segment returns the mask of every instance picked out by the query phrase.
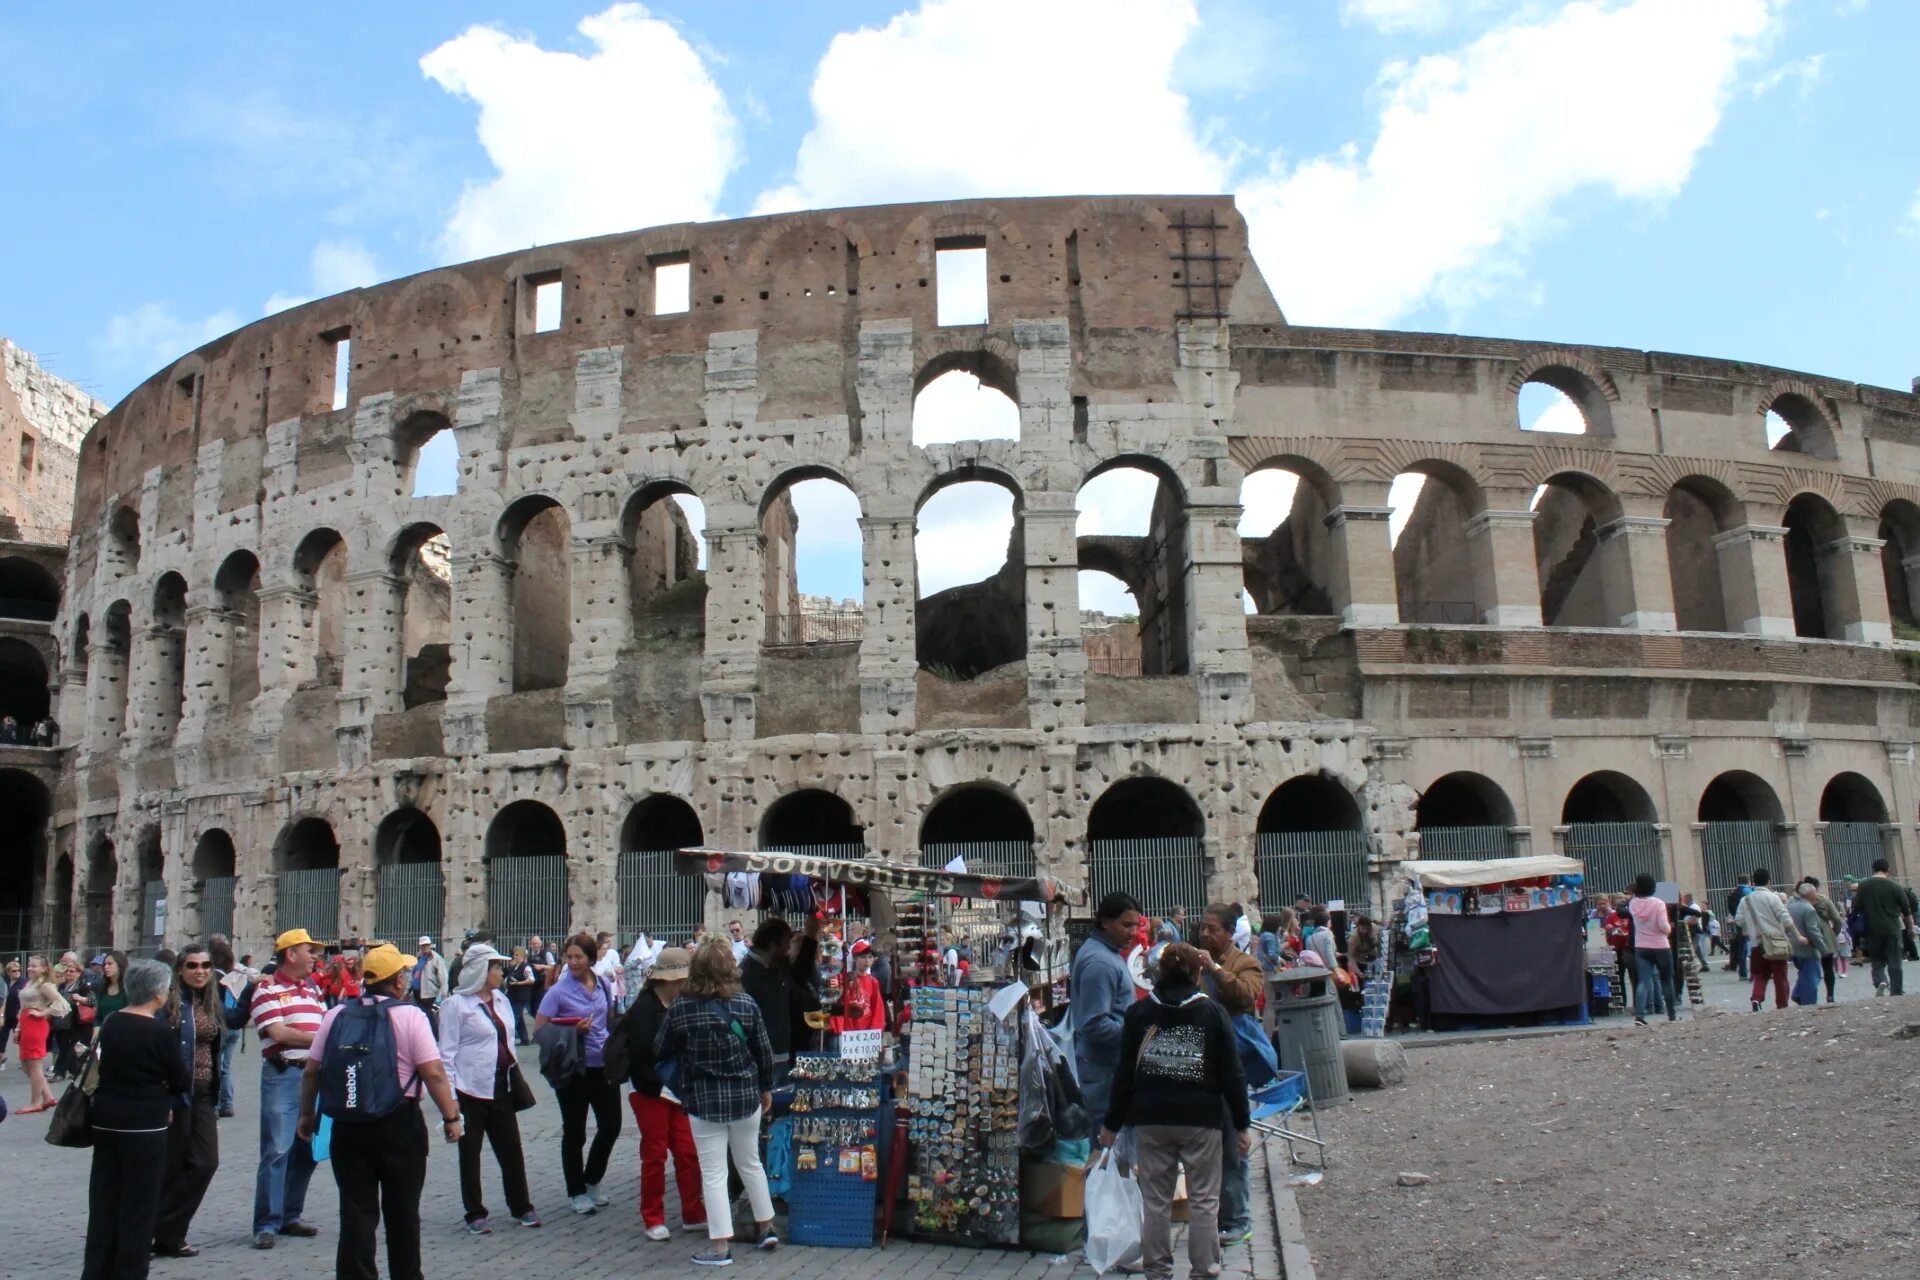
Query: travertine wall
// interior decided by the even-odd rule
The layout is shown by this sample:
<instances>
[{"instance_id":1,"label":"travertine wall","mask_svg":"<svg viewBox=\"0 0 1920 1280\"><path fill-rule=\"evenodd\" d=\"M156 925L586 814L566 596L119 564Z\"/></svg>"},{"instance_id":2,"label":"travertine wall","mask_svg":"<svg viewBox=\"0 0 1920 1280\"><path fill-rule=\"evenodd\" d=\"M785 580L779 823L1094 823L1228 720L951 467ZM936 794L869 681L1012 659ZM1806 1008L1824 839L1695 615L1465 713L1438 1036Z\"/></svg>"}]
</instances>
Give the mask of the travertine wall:
<instances>
[{"instance_id":1,"label":"travertine wall","mask_svg":"<svg viewBox=\"0 0 1920 1280\"><path fill-rule=\"evenodd\" d=\"M1157 777L1192 799L1211 893L1251 899L1261 806L1287 780L1324 775L1353 797L1380 859L1410 852L1419 794L1463 770L1507 803L1518 844L1550 848L1574 785L1599 770L1625 775L1650 796L1682 884L1705 887L1693 822L1712 779L1742 769L1770 788L1793 859L1813 868L1827 780L1855 772L1884 800L1892 848L1913 822L1913 687L1896 650L1883 570L1920 548L1920 410L1914 396L1751 366L1620 350L1289 326L1246 252L1244 223L1224 196L991 201L834 211L642 231L477 262L318 301L238 330L157 373L97 426L84 449L65 614L64 722L83 734L51 842L88 882L45 890L43 911L80 933L88 890L110 897L115 936L134 928L141 833L154 830L174 902L193 902L192 850L212 830L232 836L241 881L236 927L257 941L272 923L274 842L299 819L324 818L341 846L344 934L372 930L374 829L399 807L426 812L442 836L450 931L482 917L489 824L520 799L548 805L565 827L574 921L611 926L622 823L650 795L682 797L714 845L784 843L774 804L810 787L841 798L872 855L913 859L928 809L975 786L1014 796L1030 816L1044 866L1083 880L1089 812L1116 781ZM915 513L943 484L992 479L1017 494L1016 559L996 598L1020 600L1023 657L968 681L941 680L916 661ZM844 482L860 500L866 594L860 640L799 651L769 642L768 614L799 608L789 571L792 482L820 475ZM1248 555L1236 532L1244 476L1269 465L1297 472L1318 530L1289 535L1292 569L1311 590L1254 592L1270 608L1311 600L1324 617L1246 617L1239 593L1274 547ZM1089 677L1075 574L1092 556L1139 567L1149 674ZM951 369L968 369L1018 402L1019 440L912 445L915 392ZM411 549L442 532L451 546L444 700L408 697ZM1144 544L1077 539L1075 493L1115 463L1150 469L1165 486ZM948 241L987 244L989 322L936 324L933 255ZM707 570L661 581L670 534L655 511L675 491L705 502ZM1585 410L1586 437L1535 437L1519 430L1514 396L1528 380L1558 385ZM1785 543L1799 526L1808 534L1833 640L1796 638ZM408 499L415 450L440 428L458 440L459 493ZM1677 634L1676 617L1712 563L1728 635ZM1387 487L1408 470L1430 477L1408 541L1389 549ZM676 259L692 262L693 308L652 315L653 272ZM560 274L563 325L531 333L530 283ZM241 552L258 557L257 624L218 574ZM159 583L175 572L187 586L183 626L158 618ZM336 583L299 554L336 536L347 552ZM334 342L352 341L346 408L331 410ZM1768 451L1762 423L1769 408L1789 419L1799 453ZM337 688L315 674L335 609L342 645ZM1543 599L1604 626L1542 628ZM1692 495L1708 518L1668 523L1674 493ZM172 643L185 647L178 687L161 676ZM1534 492L1558 497L1537 539Z\"/></svg>"},{"instance_id":2,"label":"travertine wall","mask_svg":"<svg viewBox=\"0 0 1920 1280\"><path fill-rule=\"evenodd\" d=\"M42 369L33 354L0 337L0 517L11 517L17 528L12 534L33 542L56 543L65 541L71 514L78 452L83 435L108 408L76 387Z\"/></svg>"}]
</instances>

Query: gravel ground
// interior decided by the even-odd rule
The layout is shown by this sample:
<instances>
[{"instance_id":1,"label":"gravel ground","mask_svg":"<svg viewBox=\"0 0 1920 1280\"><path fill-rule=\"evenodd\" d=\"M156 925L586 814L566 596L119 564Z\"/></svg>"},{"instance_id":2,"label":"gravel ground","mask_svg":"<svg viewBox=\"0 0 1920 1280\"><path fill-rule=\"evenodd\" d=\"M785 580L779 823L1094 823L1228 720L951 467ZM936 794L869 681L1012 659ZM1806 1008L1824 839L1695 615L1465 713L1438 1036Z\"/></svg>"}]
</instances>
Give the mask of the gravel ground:
<instances>
[{"instance_id":1,"label":"gravel ground","mask_svg":"<svg viewBox=\"0 0 1920 1280\"><path fill-rule=\"evenodd\" d=\"M1326 1113L1333 1149L1325 1182L1296 1192L1320 1280L1381 1277L1662 1280L1677 1276L1875 1278L1920 1276L1920 995L1761 1013L1707 1011L1678 1024L1632 1025L1531 1040L1410 1048L1409 1082ZM1401 1187L1402 1172L1429 1175L1431 1182ZM1916 1038L1896 1038L1910 1024Z\"/></svg>"}]
</instances>

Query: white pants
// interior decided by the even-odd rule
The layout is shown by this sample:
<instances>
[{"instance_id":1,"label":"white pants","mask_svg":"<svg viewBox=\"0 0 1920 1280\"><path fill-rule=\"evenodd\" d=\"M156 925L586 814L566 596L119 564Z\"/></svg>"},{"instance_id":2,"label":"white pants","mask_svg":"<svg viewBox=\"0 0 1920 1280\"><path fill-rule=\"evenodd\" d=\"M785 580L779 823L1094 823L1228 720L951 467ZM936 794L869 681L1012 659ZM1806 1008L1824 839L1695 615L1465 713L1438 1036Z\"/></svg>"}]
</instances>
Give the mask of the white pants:
<instances>
[{"instance_id":1,"label":"white pants","mask_svg":"<svg viewBox=\"0 0 1920 1280\"><path fill-rule=\"evenodd\" d=\"M733 1230L727 1172L729 1151L745 1187L756 1222L770 1222L774 1216L772 1201L758 1151L758 1141L761 1113L758 1108L751 1116L728 1123L711 1122L689 1115L688 1121L699 1156L709 1237L715 1240L732 1238Z\"/></svg>"}]
</instances>

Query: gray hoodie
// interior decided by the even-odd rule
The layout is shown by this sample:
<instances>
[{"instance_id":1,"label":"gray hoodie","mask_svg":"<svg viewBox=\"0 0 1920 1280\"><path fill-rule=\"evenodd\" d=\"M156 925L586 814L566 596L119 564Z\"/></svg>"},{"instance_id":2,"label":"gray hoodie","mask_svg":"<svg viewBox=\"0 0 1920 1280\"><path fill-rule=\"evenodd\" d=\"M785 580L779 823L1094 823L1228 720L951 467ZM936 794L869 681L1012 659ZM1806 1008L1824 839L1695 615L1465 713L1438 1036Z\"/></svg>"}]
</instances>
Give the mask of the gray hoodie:
<instances>
[{"instance_id":1,"label":"gray hoodie","mask_svg":"<svg viewBox=\"0 0 1920 1280\"><path fill-rule=\"evenodd\" d=\"M1106 1114L1111 1084L1118 1068L1124 1015L1136 1000L1136 989L1124 958L1097 931L1075 952L1070 972L1071 1000L1068 1011L1074 1035L1075 1067L1088 1115L1100 1118Z\"/></svg>"},{"instance_id":2,"label":"gray hoodie","mask_svg":"<svg viewBox=\"0 0 1920 1280\"><path fill-rule=\"evenodd\" d=\"M1826 926L1814 905L1803 897L1797 896L1788 903L1788 911L1794 925L1808 940L1804 945L1797 941L1793 943L1792 954L1795 959L1800 959L1830 955L1833 951L1833 943Z\"/></svg>"}]
</instances>

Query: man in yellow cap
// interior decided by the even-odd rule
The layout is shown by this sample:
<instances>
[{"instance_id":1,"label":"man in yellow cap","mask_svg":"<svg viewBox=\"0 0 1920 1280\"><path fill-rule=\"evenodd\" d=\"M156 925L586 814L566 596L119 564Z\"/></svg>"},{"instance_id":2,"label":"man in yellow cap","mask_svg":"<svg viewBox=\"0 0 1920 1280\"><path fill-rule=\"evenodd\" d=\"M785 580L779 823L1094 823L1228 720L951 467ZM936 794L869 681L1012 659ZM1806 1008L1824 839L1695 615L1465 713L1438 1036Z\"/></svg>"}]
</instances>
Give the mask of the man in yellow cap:
<instances>
[{"instance_id":1,"label":"man in yellow cap","mask_svg":"<svg viewBox=\"0 0 1920 1280\"><path fill-rule=\"evenodd\" d=\"M324 1013L324 997L312 974L321 947L304 929L282 932L275 942L275 973L256 984L250 1008L250 1019L261 1040L260 1132L261 1140L253 1220L254 1248L273 1249L278 1237L312 1238L318 1229L301 1220L307 1188L315 1167L309 1142L297 1134L300 1077Z\"/></svg>"}]
</instances>

